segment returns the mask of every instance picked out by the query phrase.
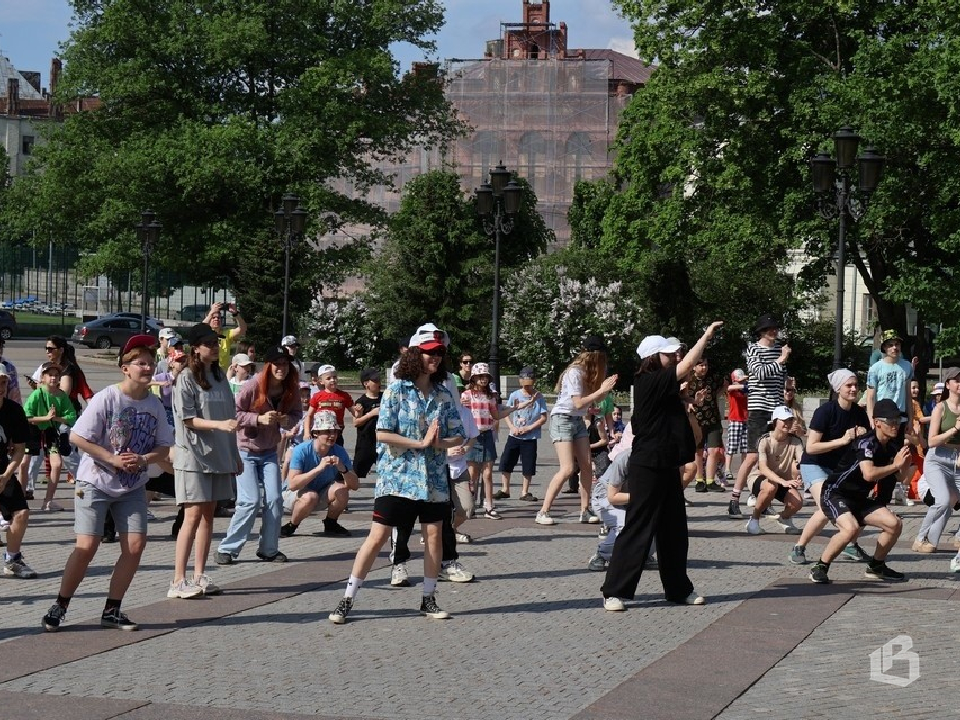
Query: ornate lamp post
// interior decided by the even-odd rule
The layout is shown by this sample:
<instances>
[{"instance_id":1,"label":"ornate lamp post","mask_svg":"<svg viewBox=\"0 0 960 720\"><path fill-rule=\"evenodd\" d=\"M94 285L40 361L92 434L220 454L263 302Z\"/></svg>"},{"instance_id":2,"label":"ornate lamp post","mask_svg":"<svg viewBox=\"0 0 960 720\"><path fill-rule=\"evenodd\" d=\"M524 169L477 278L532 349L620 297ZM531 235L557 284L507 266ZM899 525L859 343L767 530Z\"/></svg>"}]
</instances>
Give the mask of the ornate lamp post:
<instances>
[{"instance_id":1,"label":"ornate lamp post","mask_svg":"<svg viewBox=\"0 0 960 720\"><path fill-rule=\"evenodd\" d=\"M309 212L299 207L299 197L289 192L282 197L282 207L274 213L276 231L284 247L285 256L282 327L282 336L287 336L288 320L289 290L290 272L290 257L292 249L302 237Z\"/></svg>"},{"instance_id":2,"label":"ornate lamp post","mask_svg":"<svg viewBox=\"0 0 960 720\"><path fill-rule=\"evenodd\" d=\"M494 280L492 322L489 365L493 382L500 391L499 360L499 325L500 313L499 308L501 292L500 279L500 251L501 235L507 235L513 230L516 217L520 207L522 189L516 182L510 179L512 174L501 162L496 168L490 171L490 181L481 185L475 192L478 210L485 232L495 238Z\"/></svg>"},{"instance_id":3,"label":"ornate lamp post","mask_svg":"<svg viewBox=\"0 0 960 720\"><path fill-rule=\"evenodd\" d=\"M836 159L825 153L817 154L810 162L817 210L822 218L829 220L839 217L837 289L833 368L840 368L843 339L843 329L846 239L847 217L856 222L865 214L870 197L879 184L886 158L878 154L874 148L868 147L857 157L857 150L861 138L850 128L845 126L833 135ZM856 193L851 189L852 177L856 168L858 179Z\"/></svg>"},{"instance_id":4,"label":"ornate lamp post","mask_svg":"<svg viewBox=\"0 0 960 720\"><path fill-rule=\"evenodd\" d=\"M144 260L142 286L142 303L140 329L140 333L147 333L147 319L149 308L149 264L151 252L158 240L162 224L157 221L155 213L148 209L141 213L141 222L136 225L137 233L141 246Z\"/></svg>"}]
</instances>

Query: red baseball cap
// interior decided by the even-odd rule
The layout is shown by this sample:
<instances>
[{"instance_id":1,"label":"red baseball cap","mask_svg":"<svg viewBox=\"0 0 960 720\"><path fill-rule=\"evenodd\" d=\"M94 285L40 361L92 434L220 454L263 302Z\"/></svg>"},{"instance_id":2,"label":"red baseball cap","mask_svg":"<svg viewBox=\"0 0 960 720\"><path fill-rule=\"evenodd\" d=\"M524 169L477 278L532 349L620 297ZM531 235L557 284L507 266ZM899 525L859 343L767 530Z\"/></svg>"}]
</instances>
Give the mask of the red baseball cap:
<instances>
[{"instance_id":1,"label":"red baseball cap","mask_svg":"<svg viewBox=\"0 0 960 720\"><path fill-rule=\"evenodd\" d=\"M131 337L125 344L120 352L118 359L118 366L123 366L123 356L136 349L141 348L155 349L157 344L156 340L153 336L146 334L139 334Z\"/></svg>"}]
</instances>

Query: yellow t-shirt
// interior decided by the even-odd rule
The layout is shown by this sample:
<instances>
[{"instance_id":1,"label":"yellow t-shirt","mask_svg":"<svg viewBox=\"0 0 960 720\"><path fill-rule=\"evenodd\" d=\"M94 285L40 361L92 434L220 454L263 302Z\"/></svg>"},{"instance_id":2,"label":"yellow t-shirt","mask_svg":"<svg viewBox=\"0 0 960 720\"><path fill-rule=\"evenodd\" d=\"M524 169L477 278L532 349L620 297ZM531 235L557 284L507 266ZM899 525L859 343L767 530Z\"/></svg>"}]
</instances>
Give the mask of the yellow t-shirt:
<instances>
[{"instance_id":1,"label":"yellow t-shirt","mask_svg":"<svg viewBox=\"0 0 960 720\"><path fill-rule=\"evenodd\" d=\"M226 332L225 336L219 339L219 366L225 371L230 365L232 357L232 347L233 343L240 334L239 328L233 328Z\"/></svg>"}]
</instances>

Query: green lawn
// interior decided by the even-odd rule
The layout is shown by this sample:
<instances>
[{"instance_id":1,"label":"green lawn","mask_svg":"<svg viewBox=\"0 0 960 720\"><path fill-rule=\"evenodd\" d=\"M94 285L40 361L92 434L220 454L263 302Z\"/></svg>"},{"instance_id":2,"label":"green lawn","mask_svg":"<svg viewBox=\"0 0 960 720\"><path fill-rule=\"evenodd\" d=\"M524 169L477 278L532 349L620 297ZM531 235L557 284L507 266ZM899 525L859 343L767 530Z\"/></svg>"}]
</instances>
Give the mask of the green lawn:
<instances>
[{"instance_id":1,"label":"green lawn","mask_svg":"<svg viewBox=\"0 0 960 720\"><path fill-rule=\"evenodd\" d=\"M50 315L37 313L26 311L12 311L18 324L38 324L49 325L54 324L58 325L62 322L60 314L54 315ZM81 322L81 319L71 314L64 315L64 323L71 328L75 325Z\"/></svg>"}]
</instances>

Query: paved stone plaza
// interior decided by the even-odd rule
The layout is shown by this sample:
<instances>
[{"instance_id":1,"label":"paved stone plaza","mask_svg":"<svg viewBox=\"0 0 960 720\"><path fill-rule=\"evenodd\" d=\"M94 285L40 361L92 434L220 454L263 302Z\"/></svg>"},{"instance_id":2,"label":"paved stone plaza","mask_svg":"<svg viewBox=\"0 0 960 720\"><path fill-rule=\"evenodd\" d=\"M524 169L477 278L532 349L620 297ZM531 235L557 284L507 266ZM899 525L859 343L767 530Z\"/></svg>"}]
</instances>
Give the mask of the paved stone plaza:
<instances>
[{"instance_id":1,"label":"paved stone plaza","mask_svg":"<svg viewBox=\"0 0 960 720\"><path fill-rule=\"evenodd\" d=\"M709 601L705 607L676 607L663 602L656 572L644 574L635 603L624 614L604 613L598 591L603 576L585 569L596 543L596 527L578 524L571 496L560 496L561 523L549 528L532 523L537 504L502 501L504 520L472 520L464 528L476 541L460 548L463 562L478 576L474 584L440 584L438 599L453 619L433 622L418 615L420 588L391 589L386 554L374 567L345 626L328 623L369 520L372 492L366 484L341 522L356 533L348 539L320 537L321 518L306 520L295 537L280 542L291 562L281 566L258 562L249 543L236 565L209 570L225 595L197 600L166 600L165 592L172 573L173 545L168 532L176 508L170 499L154 503L149 545L123 608L143 629L133 634L101 629L97 623L117 545L103 546L71 606L63 631L52 635L40 631L40 619L55 597L61 571L72 544L72 512L33 515L24 553L41 577L26 582L2 577L0 592L0 718L133 719L326 717L419 719L424 717L527 720L578 718L816 718L849 716L919 718L960 717L956 680L960 575L949 575L948 537L938 555L917 555L908 550L925 508L900 508L906 531L889 562L909 575L908 583L887 586L864 579L862 565L837 561L831 570L832 586L817 586L786 559L794 538L779 533L773 521L763 521L769 534L752 538L726 516L727 495L689 493L690 577ZM870 654L899 635L909 635L919 660L919 678L905 687L871 680ZM541 468L533 491L538 497L557 464L548 441L541 442ZM907 677L907 655L896 655L887 675ZM412 580L420 581L420 544L413 538ZM57 498L68 506L72 487L63 482ZM870 552L876 535L869 530L862 543ZM229 521L217 519L215 544Z\"/></svg>"}]
</instances>

